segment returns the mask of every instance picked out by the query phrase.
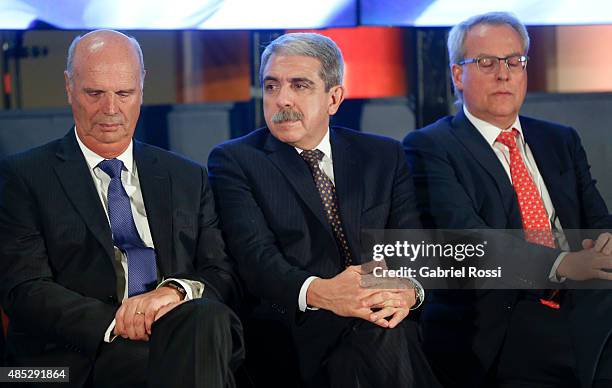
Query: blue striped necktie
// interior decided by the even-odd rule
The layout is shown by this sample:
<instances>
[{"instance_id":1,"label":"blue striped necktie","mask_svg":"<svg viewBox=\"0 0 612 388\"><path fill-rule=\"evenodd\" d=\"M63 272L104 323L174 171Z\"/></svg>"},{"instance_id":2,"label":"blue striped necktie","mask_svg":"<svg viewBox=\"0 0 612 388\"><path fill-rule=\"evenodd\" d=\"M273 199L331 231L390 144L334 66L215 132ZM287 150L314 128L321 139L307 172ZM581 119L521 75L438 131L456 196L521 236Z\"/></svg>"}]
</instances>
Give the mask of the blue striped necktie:
<instances>
[{"instance_id":1,"label":"blue striped necktie","mask_svg":"<svg viewBox=\"0 0 612 388\"><path fill-rule=\"evenodd\" d=\"M146 246L138 234L131 209L130 200L121 181L121 172L123 168L123 162L117 159L103 160L98 165L111 179L108 189L108 210L114 244L127 256L128 270L128 296L134 296L151 290L157 284L157 274L155 254L154 250Z\"/></svg>"}]
</instances>

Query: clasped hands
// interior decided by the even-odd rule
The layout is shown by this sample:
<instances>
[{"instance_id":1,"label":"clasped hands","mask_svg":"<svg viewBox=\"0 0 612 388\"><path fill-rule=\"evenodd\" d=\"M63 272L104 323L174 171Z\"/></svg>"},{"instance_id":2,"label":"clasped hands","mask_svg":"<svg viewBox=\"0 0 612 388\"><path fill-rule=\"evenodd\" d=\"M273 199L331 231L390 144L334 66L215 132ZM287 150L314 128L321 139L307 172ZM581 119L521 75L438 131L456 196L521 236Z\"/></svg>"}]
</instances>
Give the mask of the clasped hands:
<instances>
[{"instance_id":1,"label":"clasped hands","mask_svg":"<svg viewBox=\"0 0 612 388\"><path fill-rule=\"evenodd\" d=\"M166 287L160 287L155 290L131 297L124 300L115 315L115 323L114 334L127 339L148 341L151 334L151 328L154 322L179 305L185 302L174 288Z\"/></svg>"},{"instance_id":2,"label":"clasped hands","mask_svg":"<svg viewBox=\"0 0 612 388\"><path fill-rule=\"evenodd\" d=\"M583 250L567 254L558 267L557 272L558 276L567 278L573 280L581 281L595 279L612 280L612 234L608 232L600 234L596 240L586 239L582 241Z\"/></svg>"},{"instance_id":3,"label":"clasped hands","mask_svg":"<svg viewBox=\"0 0 612 388\"><path fill-rule=\"evenodd\" d=\"M307 304L312 307L321 308L331 311L337 315L345 317L355 317L364 319L385 328L394 328L409 314L410 308L417 302L414 288L391 288L387 289L375 288L365 288L363 278L364 274L361 266L351 266L331 279L315 279L310 285L307 292Z\"/></svg>"}]
</instances>

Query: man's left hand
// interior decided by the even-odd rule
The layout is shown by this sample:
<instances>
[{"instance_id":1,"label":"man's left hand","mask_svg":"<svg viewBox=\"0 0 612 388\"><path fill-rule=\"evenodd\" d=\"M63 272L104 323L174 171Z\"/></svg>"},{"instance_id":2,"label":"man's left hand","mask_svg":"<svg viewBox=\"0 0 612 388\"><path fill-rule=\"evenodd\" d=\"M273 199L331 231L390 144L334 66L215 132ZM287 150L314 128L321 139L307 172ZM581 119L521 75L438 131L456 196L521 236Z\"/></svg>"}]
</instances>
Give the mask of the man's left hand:
<instances>
[{"instance_id":1,"label":"man's left hand","mask_svg":"<svg viewBox=\"0 0 612 388\"><path fill-rule=\"evenodd\" d=\"M593 249L597 252L602 253L606 255L612 255L612 233L606 232L599 235L595 241L588 239L583 240L582 245L584 249Z\"/></svg>"},{"instance_id":2,"label":"man's left hand","mask_svg":"<svg viewBox=\"0 0 612 388\"><path fill-rule=\"evenodd\" d=\"M174 305L169 309L163 313L166 313L176 306L180 299L178 293L173 289L169 287L161 287L155 290L125 299L115 315L116 325L115 324L114 334L133 340L139 340L148 341L151 331L151 327L156 318L158 311L163 307L167 305Z\"/></svg>"}]
</instances>

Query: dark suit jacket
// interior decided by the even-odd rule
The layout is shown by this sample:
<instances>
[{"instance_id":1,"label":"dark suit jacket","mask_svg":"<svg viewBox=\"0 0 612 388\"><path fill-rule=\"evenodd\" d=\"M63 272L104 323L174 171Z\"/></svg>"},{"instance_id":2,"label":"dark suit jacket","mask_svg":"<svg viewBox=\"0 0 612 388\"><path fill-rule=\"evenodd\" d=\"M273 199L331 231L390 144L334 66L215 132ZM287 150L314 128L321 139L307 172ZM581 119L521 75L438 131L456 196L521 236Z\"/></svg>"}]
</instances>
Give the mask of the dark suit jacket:
<instances>
[{"instance_id":1,"label":"dark suit jacket","mask_svg":"<svg viewBox=\"0 0 612 388\"><path fill-rule=\"evenodd\" d=\"M404 140L405 151L414 176L419 210L426 227L454 229L522 229L519 207L515 192L499 160L490 146L461 110L455 117L446 117L427 127L410 133ZM591 177L585 152L574 129L521 116L522 130L544 180L563 229L612 228L612 218ZM431 351L447 351L455 346L457 351L473 352L479 365L472 365L473 370L480 368L480 377L464 373L466 379L471 377L477 380L484 375L493 362L501 347L512 309L519 295L519 291L489 291L459 292L431 292L432 297L422 316L425 335L425 345ZM560 251L516 241L525 245L525 249L542 249L541 256L545 257L542 275L547 274ZM612 325L602 322L605 327L600 336L593 336L584 346L592 348L606 339ZM573 250L580 249L580 239L567 236Z\"/></svg>"},{"instance_id":2,"label":"dark suit jacket","mask_svg":"<svg viewBox=\"0 0 612 388\"><path fill-rule=\"evenodd\" d=\"M72 129L65 137L35 149L4 159L0 165L0 291L2 306L10 317L10 329L7 345L15 359L57 352L67 348L92 360L118 307L112 236L109 224L83 155ZM206 285L205 295L231 303L239 295L231 263L224 252L224 244L217 223L212 192L209 188L205 168L169 152L135 141L133 151L157 258L158 269L164 277L188 278L203 281Z\"/></svg>"},{"instance_id":3,"label":"dark suit jacket","mask_svg":"<svg viewBox=\"0 0 612 388\"><path fill-rule=\"evenodd\" d=\"M232 255L237 261L240 274L250 292L263 301L260 311L285 324L291 331L302 360L302 372L306 377L320 369L321 360L350 320L323 310L300 313L298 307L298 294L305 280L312 275L328 279L341 272L344 268L333 234L323 212L323 207L309 168L293 147L276 139L266 127L243 137L223 144L214 149L209 158L209 173L228 247ZM342 128L332 128L330 134L335 182L343 225L355 263L359 262L361 229L421 228L414 204L413 187L400 143L389 139Z\"/></svg>"}]
</instances>

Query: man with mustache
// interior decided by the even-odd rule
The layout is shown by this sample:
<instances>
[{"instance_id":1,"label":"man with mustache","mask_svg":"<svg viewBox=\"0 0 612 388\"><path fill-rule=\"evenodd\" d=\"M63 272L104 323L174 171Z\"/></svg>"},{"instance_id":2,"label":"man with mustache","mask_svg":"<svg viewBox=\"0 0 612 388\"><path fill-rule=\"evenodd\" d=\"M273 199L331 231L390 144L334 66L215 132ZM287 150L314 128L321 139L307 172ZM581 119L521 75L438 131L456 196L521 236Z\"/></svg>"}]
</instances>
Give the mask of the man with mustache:
<instances>
[{"instance_id":1,"label":"man with mustache","mask_svg":"<svg viewBox=\"0 0 612 388\"><path fill-rule=\"evenodd\" d=\"M451 74L457 96L462 105L455 117L446 117L427 127L410 133L403 141L415 181L418 205L425 225L430 228L453 229L518 230L521 234L507 233L502 236L532 262L520 264L524 258L501 252L496 258L511 268L521 267L524 276L547 283L553 288L562 288L572 280L612 279L612 235L604 230L612 228L612 218L590 175L586 155L576 131L571 128L518 115L526 94L529 37L525 26L511 14L491 13L473 17L455 26L449 34L448 41ZM609 290L594 291L525 289L521 290L455 290L432 292L422 316L425 348L435 370L445 387L556 387L612 387L612 352L601 352L612 330L611 294ZM525 271L527 266L538 270Z\"/></svg>"},{"instance_id":2,"label":"man with mustache","mask_svg":"<svg viewBox=\"0 0 612 388\"><path fill-rule=\"evenodd\" d=\"M233 303L241 296L232 263L225 252L206 172L203 167L169 152L133 140L142 101L145 71L140 46L136 40L115 31L97 30L76 38L69 49L65 78L65 85L75 124L65 137L29 151L8 158L0 163L0 302L11 320L7 344L10 366L69 367L70 386L118 387L122 386L195 387L234 387L231 367L236 367L244 355L241 324L235 314L222 302Z\"/></svg>"},{"instance_id":3,"label":"man with mustache","mask_svg":"<svg viewBox=\"0 0 612 388\"><path fill-rule=\"evenodd\" d=\"M302 380L307 387L438 387L419 347L415 323L406 317L421 297L412 289L373 290L361 287L360 231L364 229L421 228L413 205L414 197L409 174L400 144L390 139L329 126L330 116L336 113L344 99L342 54L334 42L321 35L309 33L293 33L281 36L269 44L262 55L260 73L266 127L216 147L209 157L210 178L230 252L237 261L239 272L248 289L259 301L253 306L253 318L262 320L270 326L279 321L289 331L297 352ZM291 382L278 381L279 373L264 372L269 380L292 387ZM266 340L266 346L274 347L274 339Z\"/></svg>"}]
</instances>

